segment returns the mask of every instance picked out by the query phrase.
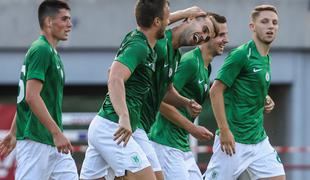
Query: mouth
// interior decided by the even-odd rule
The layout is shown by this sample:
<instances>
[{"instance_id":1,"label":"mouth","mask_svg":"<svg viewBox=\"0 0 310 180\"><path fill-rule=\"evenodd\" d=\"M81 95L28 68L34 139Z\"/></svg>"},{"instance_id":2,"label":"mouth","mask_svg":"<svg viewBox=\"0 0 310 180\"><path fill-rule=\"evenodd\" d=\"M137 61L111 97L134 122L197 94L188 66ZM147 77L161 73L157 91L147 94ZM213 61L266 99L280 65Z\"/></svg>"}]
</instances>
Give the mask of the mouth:
<instances>
[{"instance_id":1,"label":"mouth","mask_svg":"<svg viewBox=\"0 0 310 180\"><path fill-rule=\"evenodd\" d=\"M193 35L193 39L196 44L200 43L203 39L203 37L198 34L200 33L194 33Z\"/></svg>"},{"instance_id":2,"label":"mouth","mask_svg":"<svg viewBox=\"0 0 310 180\"><path fill-rule=\"evenodd\" d=\"M266 34L270 36L274 35L275 34L271 31L268 31Z\"/></svg>"}]
</instances>

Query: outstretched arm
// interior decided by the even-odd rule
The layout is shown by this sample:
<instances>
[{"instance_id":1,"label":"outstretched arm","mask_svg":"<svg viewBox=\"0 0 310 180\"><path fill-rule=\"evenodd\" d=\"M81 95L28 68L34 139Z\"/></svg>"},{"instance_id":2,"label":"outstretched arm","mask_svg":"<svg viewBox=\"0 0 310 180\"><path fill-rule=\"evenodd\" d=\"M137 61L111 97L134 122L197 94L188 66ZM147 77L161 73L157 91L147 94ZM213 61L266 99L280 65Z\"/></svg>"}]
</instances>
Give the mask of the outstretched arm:
<instances>
[{"instance_id":1,"label":"outstretched arm","mask_svg":"<svg viewBox=\"0 0 310 180\"><path fill-rule=\"evenodd\" d=\"M218 126L220 130L220 139L221 147L222 151L231 156L235 153L235 142L234 137L229 128L226 117L224 102L224 97L223 95L226 88L226 85L221 82L222 81L216 80L215 81L210 90L210 95L212 106L216 120Z\"/></svg>"}]
</instances>

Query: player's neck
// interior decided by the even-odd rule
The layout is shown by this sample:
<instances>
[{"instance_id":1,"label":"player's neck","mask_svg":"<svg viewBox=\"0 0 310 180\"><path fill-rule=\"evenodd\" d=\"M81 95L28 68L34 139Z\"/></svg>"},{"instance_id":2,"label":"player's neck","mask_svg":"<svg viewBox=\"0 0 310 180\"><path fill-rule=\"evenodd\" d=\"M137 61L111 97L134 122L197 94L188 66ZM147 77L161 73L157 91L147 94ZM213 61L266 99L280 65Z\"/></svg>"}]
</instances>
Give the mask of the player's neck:
<instances>
[{"instance_id":1,"label":"player's neck","mask_svg":"<svg viewBox=\"0 0 310 180\"><path fill-rule=\"evenodd\" d=\"M52 37L54 36L50 35L52 34L44 31L41 31L41 35L45 36L45 37L51 46L55 49L56 49L57 44L59 40Z\"/></svg>"},{"instance_id":2,"label":"player's neck","mask_svg":"<svg viewBox=\"0 0 310 180\"><path fill-rule=\"evenodd\" d=\"M155 45L157 41L156 35L156 31L155 31L150 28L146 29L147 28L143 28L138 26L137 29L145 35L149 44L150 47L153 48L154 48Z\"/></svg>"},{"instance_id":3,"label":"player's neck","mask_svg":"<svg viewBox=\"0 0 310 180\"><path fill-rule=\"evenodd\" d=\"M271 42L270 44L268 44L264 42L263 42L256 37L254 35L253 39L255 43L257 50L260 54L262 56L267 56L269 52L271 46Z\"/></svg>"},{"instance_id":4,"label":"player's neck","mask_svg":"<svg viewBox=\"0 0 310 180\"><path fill-rule=\"evenodd\" d=\"M199 48L201 52L201 56L202 56L204 62L204 66L207 68L211 62L213 58L213 55L212 54L206 46L204 46L200 45Z\"/></svg>"},{"instance_id":5,"label":"player's neck","mask_svg":"<svg viewBox=\"0 0 310 180\"><path fill-rule=\"evenodd\" d=\"M182 30L181 26L175 26L177 27L173 27L172 30L172 45L174 49L177 49L182 46L182 38L185 38L182 36L183 28Z\"/></svg>"}]
</instances>

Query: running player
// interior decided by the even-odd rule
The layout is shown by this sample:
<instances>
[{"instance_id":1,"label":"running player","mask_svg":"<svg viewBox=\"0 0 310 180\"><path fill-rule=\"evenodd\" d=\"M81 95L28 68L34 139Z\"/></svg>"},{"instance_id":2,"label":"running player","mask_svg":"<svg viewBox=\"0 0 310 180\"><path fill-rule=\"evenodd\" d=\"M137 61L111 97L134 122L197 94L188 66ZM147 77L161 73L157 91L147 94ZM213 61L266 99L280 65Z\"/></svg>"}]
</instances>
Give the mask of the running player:
<instances>
[{"instance_id":1,"label":"running player","mask_svg":"<svg viewBox=\"0 0 310 180\"><path fill-rule=\"evenodd\" d=\"M209 140L213 135L205 128L200 126L196 126L193 124L194 118L189 115L184 108L176 108L166 104L162 103L160 107L160 111L154 124L151 129L150 138L154 143L154 147L158 156L161 165L163 169L165 179L168 180L178 179L183 180L198 180L202 179L202 175L196 163L190 148L189 141L188 132L192 132L198 139ZM207 16L213 21L215 33L209 40L193 50L183 55L173 81L174 86L181 95L194 100L201 104L205 101L209 88L209 78L211 71L211 67L210 63L215 56L222 54L226 43L228 42L227 31L226 18L214 13L208 13Z\"/></svg>"},{"instance_id":2,"label":"running player","mask_svg":"<svg viewBox=\"0 0 310 180\"><path fill-rule=\"evenodd\" d=\"M88 147L81 171L81 179L101 179L108 174L108 169L112 168L117 178L125 176L128 179L151 180L155 180L155 176L144 152L131 136L137 127L139 121L143 100L151 85L151 78L156 68L155 63L157 56L154 49L157 39L163 38L166 26L168 25L169 11L168 2L165 0L138 0L135 9L135 14L138 27L134 30L127 34L118 51L110 70L108 84L108 93L98 114L93 120L90 125L88 133Z\"/></svg>"},{"instance_id":3,"label":"running player","mask_svg":"<svg viewBox=\"0 0 310 180\"><path fill-rule=\"evenodd\" d=\"M271 58L268 54L272 43L276 36L278 29L278 14L276 8L271 5L261 5L254 8L251 15L250 27L253 39L235 49L229 54L219 72L210 92L211 101L215 116L219 129L213 147L214 154L212 156L205 175L207 180L217 179L218 180L237 179L240 174L247 169L252 179L285 180L285 173L281 161L277 153L270 144L263 126L263 117L264 111L272 111L274 104L267 94L269 89L271 76L270 69Z\"/></svg>"},{"instance_id":4,"label":"running player","mask_svg":"<svg viewBox=\"0 0 310 180\"><path fill-rule=\"evenodd\" d=\"M62 116L62 112L63 90L65 78L64 70L62 62L56 48L58 42L67 40L72 26L70 12L70 8L66 2L54 0L56 1L43 1L38 8L38 17L41 30L41 34L37 41L33 42L26 55L21 71L19 86L19 94L17 98L17 109L10 132L1 143L0 148L1 154L7 155L15 146L17 138L16 150L17 166L15 179L19 180L30 179L38 179L43 180L56 179L61 180L65 179L72 180L77 180L78 176L76 166L74 161L70 154L72 147L70 141L63 135Z\"/></svg>"}]
</instances>

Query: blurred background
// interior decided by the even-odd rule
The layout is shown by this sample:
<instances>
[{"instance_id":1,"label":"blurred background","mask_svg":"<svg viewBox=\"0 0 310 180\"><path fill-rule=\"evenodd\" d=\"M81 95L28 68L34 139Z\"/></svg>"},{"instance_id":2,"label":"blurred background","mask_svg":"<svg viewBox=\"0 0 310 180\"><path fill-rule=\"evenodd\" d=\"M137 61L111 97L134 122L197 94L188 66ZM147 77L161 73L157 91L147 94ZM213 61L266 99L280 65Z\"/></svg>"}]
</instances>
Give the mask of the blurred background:
<instances>
[{"instance_id":1,"label":"blurred background","mask_svg":"<svg viewBox=\"0 0 310 180\"><path fill-rule=\"evenodd\" d=\"M212 11L228 17L229 42L223 55L214 59L212 63L213 67L212 80L230 49L250 40L251 34L248 26L250 13L254 6L265 3L272 4L278 8L279 14L279 32L271 50L272 62L272 83L270 89L270 94L277 106L272 113L265 116L265 127L271 143L277 150L285 167L288 180L301 180L310 179L310 55L310 0L278 0L272 1L250 0L170 0L170 12L196 5L207 11ZM75 146L74 157L79 169L84 158L87 142L87 129L90 122L99 109L107 91L107 71L125 34L135 27L134 7L136 0L69 0L71 11L73 27L69 40L60 44L59 49L66 71L66 81L64 93L64 118L65 132ZM27 50L30 45L39 35L39 27L37 17L37 8L42 0L0 0L0 137L4 136L9 128L14 115L20 69ZM213 142L200 142L192 141L193 150L197 155L198 163L202 171L204 172L211 155L210 147ZM0 179L10 180L14 171L14 152L10 157L0 162ZM216 122L210 114L210 107L206 106L199 119L199 123L204 125L214 132L216 128ZM246 174L239 179L247 179ZM183 53L191 48L184 48Z\"/></svg>"}]
</instances>

